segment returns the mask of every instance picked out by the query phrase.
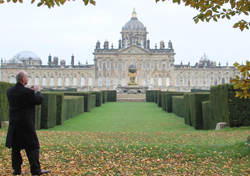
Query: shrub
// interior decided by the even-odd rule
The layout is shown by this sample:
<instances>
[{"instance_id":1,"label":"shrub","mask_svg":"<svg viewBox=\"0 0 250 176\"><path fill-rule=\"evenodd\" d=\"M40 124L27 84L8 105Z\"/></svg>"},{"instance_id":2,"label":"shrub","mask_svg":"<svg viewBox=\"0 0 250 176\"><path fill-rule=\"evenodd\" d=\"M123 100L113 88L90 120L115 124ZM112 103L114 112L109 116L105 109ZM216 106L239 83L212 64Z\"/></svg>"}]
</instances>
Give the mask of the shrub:
<instances>
[{"instance_id":1,"label":"shrub","mask_svg":"<svg viewBox=\"0 0 250 176\"><path fill-rule=\"evenodd\" d=\"M214 118L214 122L213 122L212 126L217 126L215 125L219 122L225 122L231 127L245 126L249 126L250 124L250 111L248 107L250 103L250 99L248 97L247 99L235 97L236 95L235 90L232 84L222 84L224 85L213 86L210 91L211 93L210 101L211 113L211 118Z\"/></svg>"},{"instance_id":2,"label":"shrub","mask_svg":"<svg viewBox=\"0 0 250 176\"><path fill-rule=\"evenodd\" d=\"M170 113L172 112L172 96L182 96L185 94L181 92L164 92L165 96L164 94L164 100L162 101L165 101L165 110Z\"/></svg>"},{"instance_id":3,"label":"shrub","mask_svg":"<svg viewBox=\"0 0 250 176\"><path fill-rule=\"evenodd\" d=\"M102 92L98 91L92 91L91 93L96 95L96 107L97 107L101 106L102 102L102 98L103 98Z\"/></svg>"},{"instance_id":4,"label":"shrub","mask_svg":"<svg viewBox=\"0 0 250 176\"><path fill-rule=\"evenodd\" d=\"M43 98L44 100L42 104L41 111L41 128L43 129L54 128L52 127L56 126L57 117L56 113L57 109L57 105L56 101L57 97L55 93L43 93Z\"/></svg>"},{"instance_id":5,"label":"shrub","mask_svg":"<svg viewBox=\"0 0 250 176\"><path fill-rule=\"evenodd\" d=\"M146 93L146 102L155 102L154 99L154 90L147 90Z\"/></svg>"},{"instance_id":6,"label":"shrub","mask_svg":"<svg viewBox=\"0 0 250 176\"><path fill-rule=\"evenodd\" d=\"M212 129L211 125L212 127L211 119L212 121L210 113L211 112L210 109L210 101L203 101L202 104L203 122L203 129L207 130Z\"/></svg>"},{"instance_id":7,"label":"shrub","mask_svg":"<svg viewBox=\"0 0 250 176\"><path fill-rule=\"evenodd\" d=\"M108 90L107 93L107 102L116 102L117 100L117 94L116 90Z\"/></svg>"},{"instance_id":8,"label":"shrub","mask_svg":"<svg viewBox=\"0 0 250 176\"><path fill-rule=\"evenodd\" d=\"M202 105L202 101L208 101L209 99L210 93L190 93L188 97L188 103L190 111L190 122L189 122L191 126L192 126L196 129L203 129L203 122ZM186 103L185 101L184 103Z\"/></svg>"},{"instance_id":9,"label":"shrub","mask_svg":"<svg viewBox=\"0 0 250 176\"><path fill-rule=\"evenodd\" d=\"M0 122L5 121L9 121L9 105L7 97L7 91L9 88L14 86L16 84L13 84L5 82L0 82Z\"/></svg>"},{"instance_id":10,"label":"shrub","mask_svg":"<svg viewBox=\"0 0 250 176\"><path fill-rule=\"evenodd\" d=\"M183 96L173 96L172 99L172 107L173 113L180 117L183 117Z\"/></svg>"},{"instance_id":11,"label":"shrub","mask_svg":"<svg viewBox=\"0 0 250 176\"><path fill-rule=\"evenodd\" d=\"M84 112L90 112L91 110L91 92L74 92L76 93L65 92L64 95L69 96L84 96Z\"/></svg>"},{"instance_id":12,"label":"shrub","mask_svg":"<svg viewBox=\"0 0 250 176\"><path fill-rule=\"evenodd\" d=\"M93 94L91 96L91 108L97 107L96 106L96 96L97 95Z\"/></svg>"}]
</instances>

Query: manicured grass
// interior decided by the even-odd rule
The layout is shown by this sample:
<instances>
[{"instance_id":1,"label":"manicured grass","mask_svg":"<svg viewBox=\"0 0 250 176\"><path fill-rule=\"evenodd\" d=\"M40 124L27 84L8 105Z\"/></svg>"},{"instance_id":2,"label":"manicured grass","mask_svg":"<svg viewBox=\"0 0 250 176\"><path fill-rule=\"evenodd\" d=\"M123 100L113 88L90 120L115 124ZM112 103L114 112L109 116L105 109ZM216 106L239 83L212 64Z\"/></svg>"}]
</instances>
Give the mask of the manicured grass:
<instances>
[{"instance_id":1,"label":"manicured grass","mask_svg":"<svg viewBox=\"0 0 250 176\"><path fill-rule=\"evenodd\" d=\"M183 119L171 113L164 112L153 103L117 103L105 103L100 107L92 109L90 113L85 113L66 121L63 125L47 130L39 130L38 133L41 145L41 164L44 169L52 169L51 175L61 176L82 175L171 175L249 175L249 169L250 165L249 158L249 145L246 141L250 127L228 128L218 131L195 130L191 127L185 125ZM8 129L0 129L0 171L1 175L10 175L11 171L10 151L4 147L5 137ZM29 173L29 165L26 157L24 160L23 170L26 174Z\"/></svg>"},{"instance_id":2,"label":"manicured grass","mask_svg":"<svg viewBox=\"0 0 250 176\"><path fill-rule=\"evenodd\" d=\"M90 113L84 113L77 116L68 120L62 125L48 130L51 131L81 131L92 132L96 131L101 132L156 132L176 130L182 129L193 130L193 129L183 123L183 118L177 116L173 114L168 114L159 108L153 103L141 103L131 102L129 103L125 102L121 103L113 102L103 104L101 107L92 109Z\"/></svg>"}]
</instances>

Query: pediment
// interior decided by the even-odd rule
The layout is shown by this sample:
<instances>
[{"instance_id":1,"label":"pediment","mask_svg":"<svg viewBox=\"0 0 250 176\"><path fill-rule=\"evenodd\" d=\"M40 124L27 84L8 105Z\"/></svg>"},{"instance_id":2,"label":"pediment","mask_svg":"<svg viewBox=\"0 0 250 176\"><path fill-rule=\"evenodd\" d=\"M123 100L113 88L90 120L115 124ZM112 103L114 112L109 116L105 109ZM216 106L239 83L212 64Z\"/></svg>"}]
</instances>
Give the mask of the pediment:
<instances>
[{"instance_id":1,"label":"pediment","mask_svg":"<svg viewBox=\"0 0 250 176\"><path fill-rule=\"evenodd\" d=\"M130 46L118 52L118 54L150 54L150 52L142 48L135 45L131 45L133 46Z\"/></svg>"}]
</instances>

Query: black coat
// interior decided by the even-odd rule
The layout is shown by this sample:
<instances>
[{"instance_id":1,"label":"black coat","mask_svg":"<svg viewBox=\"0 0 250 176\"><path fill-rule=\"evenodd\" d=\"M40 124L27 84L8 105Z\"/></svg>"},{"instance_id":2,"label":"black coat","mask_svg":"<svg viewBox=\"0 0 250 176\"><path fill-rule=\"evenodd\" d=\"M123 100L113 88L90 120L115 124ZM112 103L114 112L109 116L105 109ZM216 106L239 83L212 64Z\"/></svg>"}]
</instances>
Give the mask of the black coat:
<instances>
[{"instance_id":1,"label":"black coat","mask_svg":"<svg viewBox=\"0 0 250 176\"><path fill-rule=\"evenodd\" d=\"M43 101L43 97L40 91L35 93L32 89L24 87L21 83L17 83L14 87L9 88L7 91L7 95L9 103L9 125L6 142L6 147L10 148L23 149L33 150L34 149L39 149L39 143L35 128L35 105L40 105Z\"/></svg>"}]
</instances>

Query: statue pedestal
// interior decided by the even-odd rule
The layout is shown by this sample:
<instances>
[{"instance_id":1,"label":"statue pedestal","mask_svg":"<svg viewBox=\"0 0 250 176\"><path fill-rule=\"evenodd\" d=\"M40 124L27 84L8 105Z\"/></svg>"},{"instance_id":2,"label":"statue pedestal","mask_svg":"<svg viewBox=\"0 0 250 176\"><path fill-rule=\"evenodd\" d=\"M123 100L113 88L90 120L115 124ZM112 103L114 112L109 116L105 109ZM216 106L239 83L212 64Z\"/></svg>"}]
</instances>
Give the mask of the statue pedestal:
<instances>
[{"instance_id":1,"label":"statue pedestal","mask_svg":"<svg viewBox=\"0 0 250 176\"><path fill-rule=\"evenodd\" d=\"M149 88L146 86L141 86L131 85L129 86L117 86L117 93L120 94L125 94L123 93L128 94L145 94L147 89Z\"/></svg>"}]
</instances>

